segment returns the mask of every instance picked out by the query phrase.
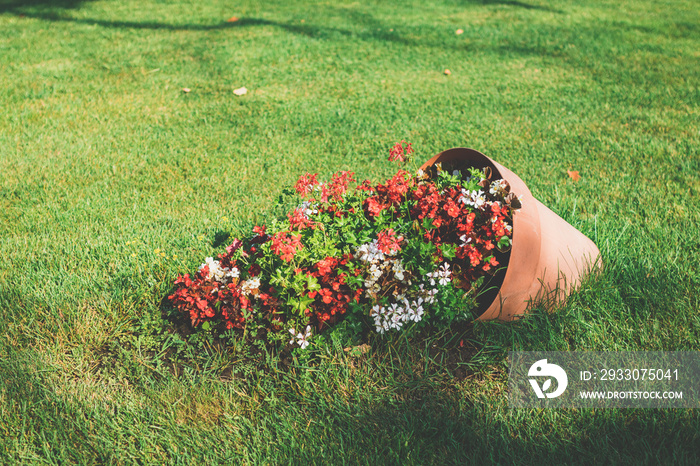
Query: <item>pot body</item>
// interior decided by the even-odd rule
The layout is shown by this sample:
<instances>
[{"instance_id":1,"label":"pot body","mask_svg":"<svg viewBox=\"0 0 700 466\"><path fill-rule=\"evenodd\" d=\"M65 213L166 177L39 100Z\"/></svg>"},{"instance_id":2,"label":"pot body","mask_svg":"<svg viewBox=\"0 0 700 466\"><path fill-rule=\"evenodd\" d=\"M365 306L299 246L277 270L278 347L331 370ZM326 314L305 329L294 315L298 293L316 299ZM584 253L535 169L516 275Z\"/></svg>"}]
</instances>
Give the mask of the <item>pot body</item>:
<instances>
[{"instance_id":1,"label":"pot body","mask_svg":"<svg viewBox=\"0 0 700 466\"><path fill-rule=\"evenodd\" d=\"M585 275L602 266L599 250L592 241L533 197L526 185L517 175L478 151L466 148L453 148L438 154L423 164L422 169L439 162L450 162L480 168L490 167L493 172L492 179L504 179L511 185L511 191L522 198L522 207L513 214L513 235L509 263L497 296L480 316L479 320L511 320L524 314L533 306L542 304L549 310L562 301L578 286Z\"/></svg>"}]
</instances>

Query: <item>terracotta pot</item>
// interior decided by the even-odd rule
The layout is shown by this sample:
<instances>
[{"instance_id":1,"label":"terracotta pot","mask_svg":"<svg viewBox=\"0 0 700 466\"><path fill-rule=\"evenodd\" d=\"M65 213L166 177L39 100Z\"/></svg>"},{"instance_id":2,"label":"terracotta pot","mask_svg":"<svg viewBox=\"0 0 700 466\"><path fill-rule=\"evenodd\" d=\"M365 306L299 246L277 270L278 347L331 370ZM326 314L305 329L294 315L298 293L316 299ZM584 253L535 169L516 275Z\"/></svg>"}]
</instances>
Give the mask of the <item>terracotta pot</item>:
<instances>
[{"instance_id":1,"label":"terracotta pot","mask_svg":"<svg viewBox=\"0 0 700 466\"><path fill-rule=\"evenodd\" d=\"M549 309L564 301L571 291L575 289L587 273L602 266L599 250L592 241L533 197L526 185L517 175L478 151L466 148L453 148L438 154L423 164L422 169L439 162L448 162L464 167L491 168L493 172L492 180L503 178L511 185L511 191L522 198L522 208L514 213L512 246L504 275L495 277L496 286L500 285L496 296L481 305L484 310L478 319L483 320L499 319L511 320L525 313L534 305L542 304Z\"/></svg>"}]
</instances>

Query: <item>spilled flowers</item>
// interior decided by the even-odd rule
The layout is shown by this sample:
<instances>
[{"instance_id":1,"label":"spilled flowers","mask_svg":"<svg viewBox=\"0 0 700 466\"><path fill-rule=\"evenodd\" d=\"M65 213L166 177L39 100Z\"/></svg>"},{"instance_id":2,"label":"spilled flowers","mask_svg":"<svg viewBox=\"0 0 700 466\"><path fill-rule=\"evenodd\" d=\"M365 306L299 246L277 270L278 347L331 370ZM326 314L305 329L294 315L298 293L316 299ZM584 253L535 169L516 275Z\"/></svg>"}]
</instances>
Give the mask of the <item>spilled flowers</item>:
<instances>
[{"instance_id":1,"label":"spilled flowers","mask_svg":"<svg viewBox=\"0 0 700 466\"><path fill-rule=\"evenodd\" d=\"M424 172L411 173L401 168L385 183L357 182L352 171L338 172L325 182L318 179L318 174L304 174L287 194L285 204L290 207L286 218L253 228L253 234L242 240L236 239L215 259L209 256L194 274L184 274L175 281L176 289L169 299L194 327L214 328L233 337L243 334L261 336L304 349L322 334L340 327L360 332L367 330L381 334L415 328L428 324L438 326L474 317L480 293L492 285L492 278L507 260L512 238L512 216L521 203L503 179L492 180L490 169L436 165ZM390 151L389 160L406 165L412 154L411 144L398 143Z\"/></svg>"}]
</instances>

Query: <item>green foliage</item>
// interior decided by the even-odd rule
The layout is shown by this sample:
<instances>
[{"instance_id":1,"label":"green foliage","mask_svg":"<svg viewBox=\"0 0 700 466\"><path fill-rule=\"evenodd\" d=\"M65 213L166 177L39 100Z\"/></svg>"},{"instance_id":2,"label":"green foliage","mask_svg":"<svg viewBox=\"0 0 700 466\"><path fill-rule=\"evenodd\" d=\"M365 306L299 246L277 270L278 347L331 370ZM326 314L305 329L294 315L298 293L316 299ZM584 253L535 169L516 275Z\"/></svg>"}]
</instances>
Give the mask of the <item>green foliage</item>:
<instances>
[{"instance_id":1,"label":"green foliage","mask_svg":"<svg viewBox=\"0 0 700 466\"><path fill-rule=\"evenodd\" d=\"M294 336L289 344L300 344L303 350L311 337L316 340L335 335L333 328L340 320L351 320L343 327L359 329L355 339L368 331L362 325L372 319L375 332L411 331L426 325L447 326L475 315L479 287L500 262L490 252L498 245L510 245L512 210L501 180L492 180L475 168L457 170L439 165L430 169L431 176L421 171L414 175L402 169L384 183L365 181L357 185L350 172L345 171L334 174L331 180L317 180L317 174L302 174L295 186L298 196L285 192L278 202L289 206L286 218L274 219L267 225L256 225L248 238L236 239L214 259L209 257L196 272L175 279L176 291L167 298L192 324L205 332L237 328L242 336L289 331ZM393 147L389 158L410 156L413 151L399 143ZM351 305L355 311L364 307L362 312L348 312Z\"/></svg>"}]
</instances>

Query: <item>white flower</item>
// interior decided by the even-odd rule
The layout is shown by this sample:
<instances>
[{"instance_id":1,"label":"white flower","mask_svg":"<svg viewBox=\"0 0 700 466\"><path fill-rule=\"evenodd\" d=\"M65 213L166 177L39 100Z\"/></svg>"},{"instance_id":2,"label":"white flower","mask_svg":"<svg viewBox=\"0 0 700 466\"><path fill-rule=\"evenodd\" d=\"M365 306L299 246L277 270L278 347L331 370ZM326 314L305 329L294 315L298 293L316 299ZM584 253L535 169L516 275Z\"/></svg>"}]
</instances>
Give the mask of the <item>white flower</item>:
<instances>
[{"instance_id":1,"label":"white flower","mask_svg":"<svg viewBox=\"0 0 700 466\"><path fill-rule=\"evenodd\" d=\"M364 281L366 297L372 297L372 294L379 292L381 288L377 283L382 276L388 276L389 273L393 273L395 279L402 282L406 279L408 275L401 261L397 258L390 258L398 253L398 251L393 251L387 255L379 249L377 239L371 242L358 246L355 250L355 258L369 265Z\"/></svg>"},{"instance_id":2,"label":"white flower","mask_svg":"<svg viewBox=\"0 0 700 466\"><path fill-rule=\"evenodd\" d=\"M482 207L486 202L485 194L482 190L476 191L469 191L465 189L462 189L460 198L458 200L465 204L473 207L478 209Z\"/></svg>"},{"instance_id":3,"label":"white flower","mask_svg":"<svg viewBox=\"0 0 700 466\"><path fill-rule=\"evenodd\" d=\"M459 246L462 247L468 244L472 241L472 237L467 237L466 233L465 235L461 235L459 238L461 242L463 243Z\"/></svg>"},{"instance_id":4,"label":"white flower","mask_svg":"<svg viewBox=\"0 0 700 466\"><path fill-rule=\"evenodd\" d=\"M443 286L447 285L451 280L450 278L451 272L449 269L449 264L445 262L440 269L439 268L437 272L434 272L437 274L437 278L439 278L439 284Z\"/></svg>"},{"instance_id":5,"label":"white flower","mask_svg":"<svg viewBox=\"0 0 700 466\"><path fill-rule=\"evenodd\" d=\"M405 278L404 272L406 271L402 264L399 260L395 260L391 262L393 262L392 271L393 269L395 279L400 280L398 281L403 281Z\"/></svg>"},{"instance_id":6,"label":"white flower","mask_svg":"<svg viewBox=\"0 0 700 466\"><path fill-rule=\"evenodd\" d=\"M505 187L506 189L506 184L505 180L500 179L492 182L489 190L490 194L498 195L502 195L502 196L506 194Z\"/></svg>"},{"instance_id":7,"label":"white flower","mask_svg":"<svg viewBox=\"0 0 700 466\"><path fill-rule=\"evenodd\" d=\"M374 318L375 328L378 333L382 334L391 329L399 330L402 327L405 320L405 310L396 303L393 303L387 307L376 305L373 308L372 317Z\"/></svg>"},{"instance_id":8,"label":"white flower","mask_svg":"<svg viewBox=\"0 0 700 466\"><path fill-rule=\"evenodd\" d=\"M241 292L245 295L247 295L260 288L260 279L257 277L244 281L241 285Z\"/></svg>"},{"instance_id":9,"label":"white flower","mask_svg":"<svg viewBox=\"0 0 700 466\"><path fill-rule=\"evenodd\" d=\"M383 252L379 249L378 245L377 240L374 240L370 243L364 244L356 248L356 256L360 261L369 263L373 263L385 260L385 256Z\"/></svg>"},{"instance_id":10,"label":"white flower","mask_svg":"<svg viewBox=\"0 0 700 466\"><path fill-rule=\"evenodd\" d=\"M298 208L302 210L303 213L307 218L312 215L318 213L318 210L316 209L317 205L316 203L313 203L309 201L303 201L299 206Z\"/></svg>"},{"instance_id":11,"label":"white flower","mask_svg":"<svg viewBox=\"0 0 700 466\"><path fill-rule=\"evenodd\" d=\"M207 257L204 263L200 265L199 270L200 271L206 266L208 266L208 273L205 279L211 280L212 278L221 283L227 282L231 281L225 279L236 278L239 276L239 271L235 266L231 269L225 267L221 267L220 261L215 260L211 257Z\"/></svg>"},{"instance_id":12,"label":"white flower","mask_svg":"<svg viewBox=\"0 0 700 466\"><path fill-rule=\"evenodd\" d=\"M208 265L208 274L205 279L211 279L214 275L214 270L218 267L219 263L218 261L214 261L212 257L207 257L204 263L200 265L199 269L197 269L201 272L204 267Z\"/></svg>"},{"instance_id":13,"label":"white flower","mask_svg":"<svg viewBox=\"0 0 700 466\"><path fill-rule=\"evenodd\" d=\"M293 336L289 343L294 344L296 338L296 342L302 350L306 348L309 344L308 340L311 336L311 327L307 326L304 333L296 333L296 329L289 329L289 331Z\"/></svg>"},{"instance_id":14,"label":"white flower","mask_svg":"<svg viewBox=\"0 0 700 466\"><path fill-rule=\"evenodd\" d=\"M439 284L443 286L447 285L450 281L451 272L449 269L449 264L445 262L439 269L433 272L427 273L426 275L430 280L430 285L435 286L436 282L436 278Z\"/></svg>"},{"instance_id":15,"label":"white flower","mask_svg":"<svg viewBox=\"0 0 700 466\"><path fill-rule=\"evenodd\" d=\"M422 284L419 286L420 293L425 299L425 303L427 304L431 304L435 302L435 296L438 292L438 290L434 288L430 290L426 290Z\"/></svg>"},{"instance_id":16,"label":"white flower","mask_svg":"<svg viewBox=\"0 0 700 466\"><path fill-rule=\"evenodd\" d=\"M397 301L386 306L374 305L370 314L374 320L375 328L378 333L382 334L390 330L400 330L407 322L419 322L424 314L423 303L429 302L420 297L416 300L411 302L402 295L396 296Z\"/></svg>"},{"instance_id":17,"label":"white flower","mask_svg":"<svg viewBox=\"0 0 700 466\"><path fill-rule=\"evenodd\" d=\"M407 313L406 315L408 320L415 322L419 322L422 318L424 311L422 306L423 300L422 298L418 298L418 300L412 302L410 307L407 306Z\"/></svg>"}]
</instances>

